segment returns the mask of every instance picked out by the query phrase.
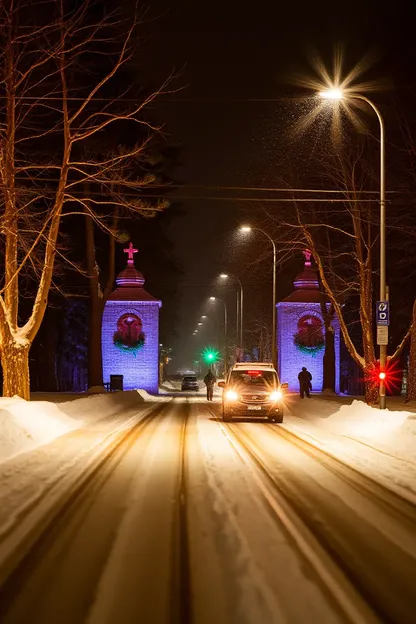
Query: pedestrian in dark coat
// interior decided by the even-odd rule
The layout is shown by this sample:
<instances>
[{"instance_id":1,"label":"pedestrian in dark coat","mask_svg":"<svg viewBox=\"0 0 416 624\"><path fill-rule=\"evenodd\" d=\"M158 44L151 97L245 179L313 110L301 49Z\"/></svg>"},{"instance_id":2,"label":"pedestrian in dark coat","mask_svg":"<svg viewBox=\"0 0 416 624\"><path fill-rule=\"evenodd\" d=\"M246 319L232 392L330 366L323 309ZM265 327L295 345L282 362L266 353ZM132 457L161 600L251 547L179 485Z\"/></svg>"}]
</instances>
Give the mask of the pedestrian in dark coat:
<instances>
[{"instance_id":1,"label":"pedestrian in dark coat","mask_svg":"<svg viewBox=\"0 0 416 624\"><path fill-rule=\"evenodd\" d=\"M312 374L308 371L306 367L302 367L302 369L298 376L300 387L300 396L303 400L305 394L307 398L310 398L310 391L312 388L311 380L312 382Z\"/></svg>"},{"instance_id":2,"label":"pedestrian in dark coat","mask_svg":"<svg viewBox=\"0 0 416 624\"><path fill-rule=\"evenodd\" d=\"M206 386L207 392L207 400L212 402L213 398L213 392L216 379L216 378L210 369L207 374L204 378L204 382Z\"/></svg>"}]
</instances>

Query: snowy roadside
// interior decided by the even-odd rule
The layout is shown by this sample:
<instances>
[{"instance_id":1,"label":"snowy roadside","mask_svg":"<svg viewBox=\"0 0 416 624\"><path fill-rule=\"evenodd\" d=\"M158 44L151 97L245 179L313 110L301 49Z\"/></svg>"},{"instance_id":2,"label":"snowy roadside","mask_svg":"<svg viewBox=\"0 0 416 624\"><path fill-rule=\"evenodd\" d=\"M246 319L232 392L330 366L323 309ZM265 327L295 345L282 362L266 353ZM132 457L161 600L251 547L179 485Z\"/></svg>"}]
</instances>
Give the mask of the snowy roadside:
<instances>
[{"instance_id":1,"label":"snowy roadside","mask_svg":"<svg viewBox=\"0 0 416 624\"><path fill-rule=\"evenodd\" d=\"M27 402L17 397L11 398L0 398L0 464L20 454L30 451L74 430L91 425L96 422L113 417L146 402L166 401L168 397L153 397L143 390L136 391L88 395L61 395L57 394L49 395L33 395L32 401Z\"/></svg>"},{"instance_id":2,"label":"snowy roadside","mask_svg":"<svg viewBox=\"0 0 416 624\"><path fill-rule=\"evenodd\" d=\"M314 397L310 400L302 400L292 395L288 398L287 415L283 426L313 444L349 463L365 474L416 503L416 416L414 412L397 409L380 410L373 408L358 400L354 400L347 405L340 400Z\"/></svg>"},{"instance_id":3,"label":"snowy roadside","mask_svg":"<svg viewBox=\"0 0 416 624\"><path fill-rule=\"evenodd\" d=\"M152 403L125 410L121 417L101 419L86 427L80 428L58 438L51 443L40 447L30 452L19 455L0 466L0 585L15 564L25 553L29 545L33 543L44 528L46 522L51 520L61 509L63 504L70 499L72 493L83 483L88 481L89 477L124 437L124 433L154 411L156 406Z\"/></svg>"}]
</instances>

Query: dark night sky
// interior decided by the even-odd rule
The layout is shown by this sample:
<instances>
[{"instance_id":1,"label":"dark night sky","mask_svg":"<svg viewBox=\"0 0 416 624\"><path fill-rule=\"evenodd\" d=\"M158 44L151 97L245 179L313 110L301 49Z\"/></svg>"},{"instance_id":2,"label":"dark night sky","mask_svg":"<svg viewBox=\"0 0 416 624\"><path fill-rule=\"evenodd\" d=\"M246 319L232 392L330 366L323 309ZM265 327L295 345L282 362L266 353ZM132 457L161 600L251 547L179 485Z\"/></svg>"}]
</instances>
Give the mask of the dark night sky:
<instances>
[{"instance_id":1,"label":"dark night sky","mask_svg":"<svg viewBox=\"0 0 416 624\"><path fill-rule=\"evenodd\" d=\"M309 51L314 47L329 66L334 44L342 44L347 65L353 65L368 52L375 52L377 59L371 71L371 77L387 78L398 100L404 99L405 87L414 87L415 77L416 46L413 42L413 13L410 2L292 2L259 1L243 8L241 2L202 3L189 0L152 0L150 15L158 18L147 25L151 38L145 43L143 71L147 79L157 86L173 69L180 73L173 86L185 88L179 93L159 100L156 111L165 124L165 131L172 142L182 145L181 166L174 174L183 184L260 186L273 183L275 154L284 150L282 129L290 119L287 105L281 100L293 96L293 78L299 70L306 74L311 71L308 62ZM181 290L179 334L172 344L178 354L177 364L191 353L192 333L201 307L215 276L229 261L229 233L243 218L244 203L194 199L183 202L183 213L167 226L167 232L174 241L177 259L184 271ZM276 102L248 102L243 98L276 98ZM249 287L250 275L242 267L239 273ZM209 189L198 189L193 195L213 195ZM180 189L178 195L190 195L190 189ZM383 93L376 95L383 108Z\"/></svg>"}]
</instances>

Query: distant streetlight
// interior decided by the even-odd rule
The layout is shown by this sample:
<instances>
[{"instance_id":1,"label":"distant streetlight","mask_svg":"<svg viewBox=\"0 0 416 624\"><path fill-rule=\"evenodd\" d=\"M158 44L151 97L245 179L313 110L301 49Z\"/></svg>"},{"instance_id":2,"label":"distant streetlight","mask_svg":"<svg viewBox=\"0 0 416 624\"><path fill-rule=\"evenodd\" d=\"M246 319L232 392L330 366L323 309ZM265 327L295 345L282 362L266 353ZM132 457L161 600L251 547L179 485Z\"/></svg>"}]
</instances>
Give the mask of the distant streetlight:
<instances>
[{"instance_id":1,"label":"distant streetlight","mask_svg":"<svg viewBox=\"0 0 416 624\"><path fill-rule=\"evenodd\" d=\"M232 274L221 273L219 277L223 280L227 280L228 278L232 278L238 282L240 289L239 297L237 294L237 341L239 341L239 346L243 351L243 289L242 284L239 278Z\"/></svg>"},{"instance_id":2,"label":"distant streetlight","mask_svg":"<svg viewBox=\"0 0 416 624\"><path fill-rule=\"evenodd\" d=\"M201 326L204 324L202 322L197 322L199 323L196 325Z\"/></svg>"},{"instance_id":3,"label":"distant streetlight","mask_svg":"<svg viewBox=\"0 0 416 624\"><path fill-rule=\"evenodd\" d=\"M210 299L208 300L212 302L221 301L224 307L224 339L225 343L224 354L225 367L227 370L228 363L227 342L227 308L226 303L222 298L214 297L216 296L212 296L208 298Z\"/></svg>"},{"instance_id":4,"label":"distant streetlight","mask_svg":"<svg viewBox=\"0 0 416 624\"><path fill-rule=\"evenodd\" d=\"M205 319L208 317L205 315L204 315L200 318Z\"/></svg>"},{"instance_id":5,"label":"distant streetlight","mask_svg":"<svg viewBox=\"0 0 416 624\"><path fill-rule=\"evenodd\" d=\"M255 230L260 232L269 239L272 245L273 249L273 283L272 304L273 308L272 313L273 313L272 320L272 361L275 367L277 367L277 342L276 319L276 281L277 259L276 245L274 241L268 233L264 230L255 226L256 227L246 226L240 226L239 231L244 233L248 233Z\"/></svg>"},{"instance_id":6,"label":"distant streetlight","mask_svg":"<svg viewBox=\"0 0 416 624\"><path fill-rule=\"evenodd\" d=\"M386 217L385 212L385 131L383 118L377 106L368 98L359 94L351 93L345 93L340 89L328 89L330 90L321 91L319 95L325 99L339 100L344 99L357 99L366 102L375 112L379 122L380 130L380 296L380 301L385 301L387 297L386 286L386 232L385 221ZM380 409L386 409L386 394L385 379L380 374L379 379L379 405ZM387 354L387 345L380 345L380 371L385 373Z\"/></svg>"}]
</instances>

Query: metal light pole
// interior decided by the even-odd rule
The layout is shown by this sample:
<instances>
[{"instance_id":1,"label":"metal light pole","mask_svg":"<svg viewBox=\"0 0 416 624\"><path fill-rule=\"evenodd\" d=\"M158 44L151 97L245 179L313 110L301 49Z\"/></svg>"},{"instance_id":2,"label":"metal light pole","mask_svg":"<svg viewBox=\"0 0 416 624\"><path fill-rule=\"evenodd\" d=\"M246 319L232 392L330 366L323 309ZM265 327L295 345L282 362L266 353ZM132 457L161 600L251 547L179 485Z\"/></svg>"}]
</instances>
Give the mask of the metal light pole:
<instances>
[{"instance_id":1,"label":"metal light pole","mask_svg":"<svg viewBox=\"0 0 416 624\"><path fill-rule=\"evenodd\" d=\"M255 230L260 232L268 238L272 245L273 249L273 282L272 305L273 306L272 313L273 314L272 319L272 359L273 365L277 368L277 329L276 306L276 284L277 256L276 245L274 241L268 233L261 228L248 226L244 226L240 228L240 231L245 232L249 232Z\"/></svg>"},{"instance_id":2,"label":"metal light pole","mask_svg":"<svg viewBox=\"0 0 416 624\"><path fill-rule=\"evenodd\" d=\"M386 229L385 222L386 218L385 203L385 128L383 118L377 106L368 98L359 94L345 94L341 89L331 89L320 93L321 97L328 99L338 100L343 99L358 99L367 103L375 112L379 122L380 128L380 301L385 301L387 293L386 290ZM387 356L387 345L380 345L380 372L385 374L379 376L379 409L386 409L386 399L385 372Z\"/></svg>"},{"instance_id":3,"label":"metal light pole","mask_svg":"<svg viewBox=\"0 0 416 624\"><path fill-rule=\"evenodd\" d=\"M224 355L225 367L227 370L228 366L228 359L227 338L227 319L228 319L226 302L221 298L220 298L212 296L208 299L213 302L220 301L221 301L224 307L224 342L225 340L224 347Z\"/></svg>"},{"instance_id":4,"label":"metal light pole","mask_svg":"<svg viewBox=\"0 0 416 624\"><path fill-rule=\"evenodd\" d=\"M237 340L239 341L239 345L243 350L243 287L241 282L239 278L233 274L229 274L221 273L220 278L225 280L230 277L237 281L239 285L240 290L239 295L237 298Z\"/></svg>"}]
</instances>

